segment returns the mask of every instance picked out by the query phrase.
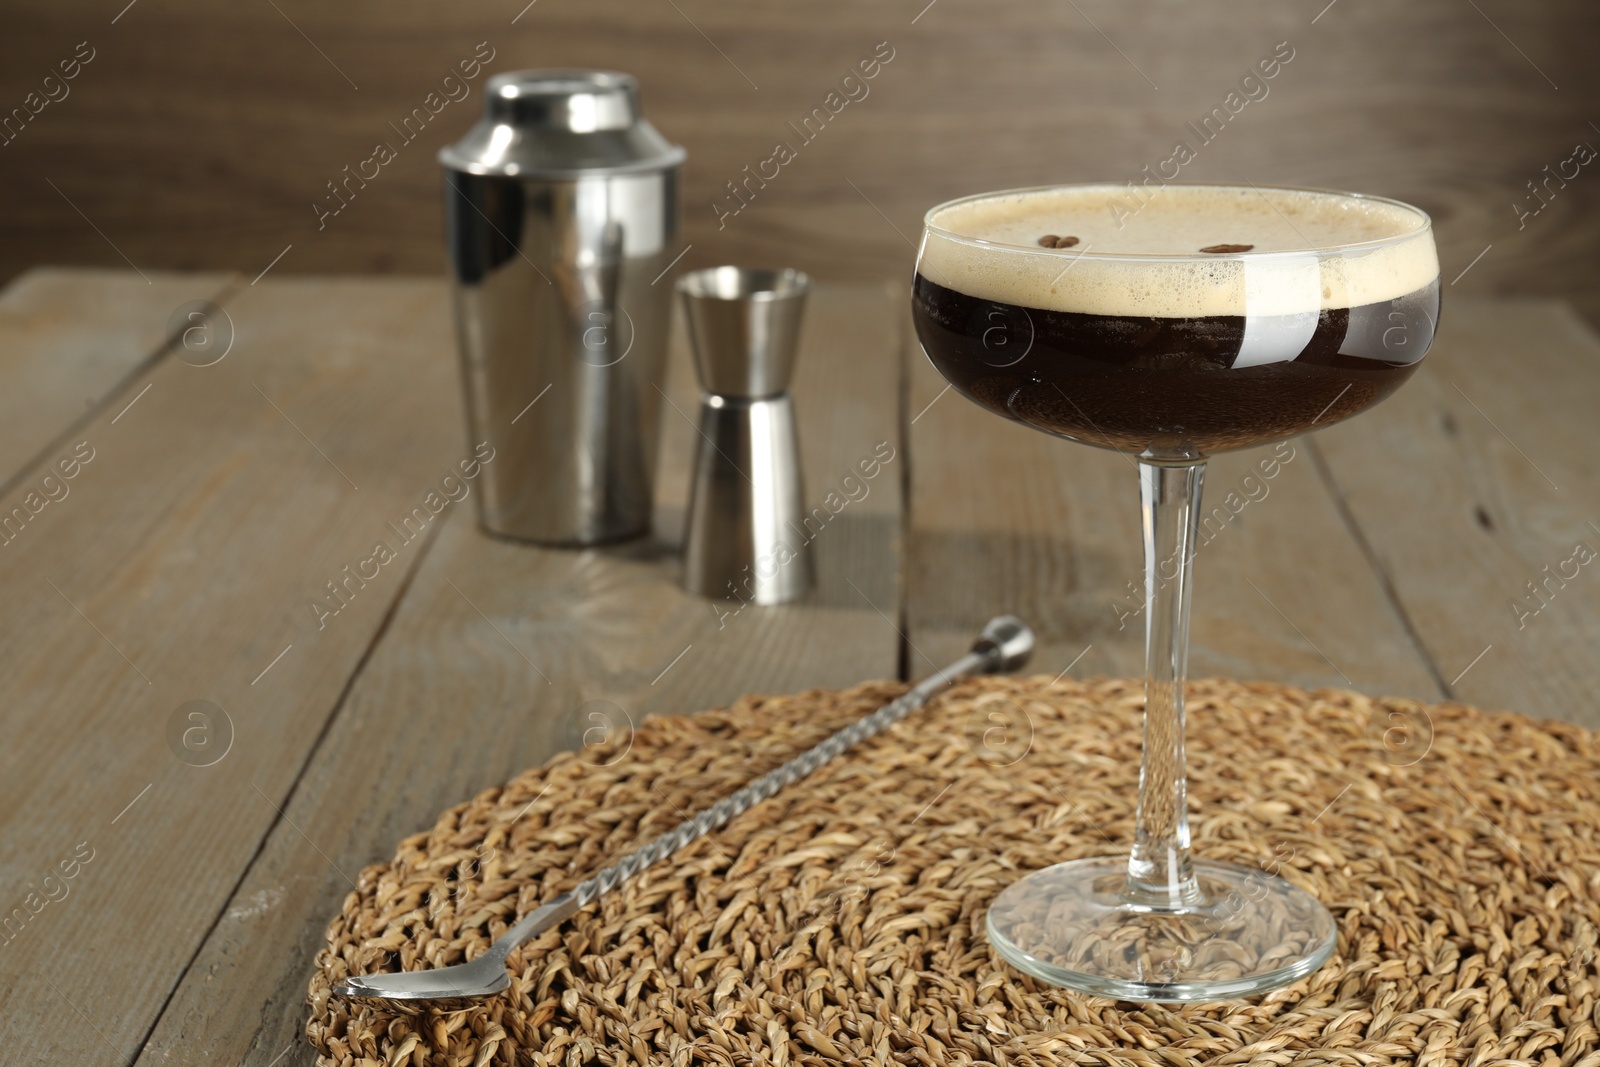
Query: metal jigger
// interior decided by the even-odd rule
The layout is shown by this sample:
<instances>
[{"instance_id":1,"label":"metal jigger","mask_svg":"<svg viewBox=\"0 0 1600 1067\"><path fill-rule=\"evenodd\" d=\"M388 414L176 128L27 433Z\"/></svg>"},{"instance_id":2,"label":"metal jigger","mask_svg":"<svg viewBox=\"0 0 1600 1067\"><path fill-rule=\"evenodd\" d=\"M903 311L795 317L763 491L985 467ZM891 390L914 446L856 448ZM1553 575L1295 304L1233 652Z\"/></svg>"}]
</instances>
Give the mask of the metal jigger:
<instances>
[{"instance_id":1,"label":"metal jigger","mask_svg":"<svg viewBox=\"0 0 1600 1067\"><path fill-rule=\"evenodd\" d=\"M788 392L809 278L798 270L755 270L726 266L691 273L676 282L683 301L694 360L703 393L684 544L684 586L693 594L771 605L799 598L811 585L812 569L804 524L802 477L793 404Z\"/></svg>"}]
</instances>

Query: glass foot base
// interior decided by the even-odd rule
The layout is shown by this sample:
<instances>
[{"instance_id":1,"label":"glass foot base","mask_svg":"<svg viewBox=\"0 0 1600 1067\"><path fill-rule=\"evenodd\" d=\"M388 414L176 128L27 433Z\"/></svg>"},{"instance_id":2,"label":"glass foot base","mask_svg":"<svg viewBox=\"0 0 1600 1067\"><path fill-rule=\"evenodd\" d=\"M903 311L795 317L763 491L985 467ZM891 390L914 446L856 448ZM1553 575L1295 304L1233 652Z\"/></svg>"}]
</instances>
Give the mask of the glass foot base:
<instances>
[{"instance_id":1,"label":"glass foot base","mask_svg":"<svg viewBox=\"0 0 1600 1067\"><path fill-rule=\"evenodd\" d=\"M988 911L987 930L992 946L1013 966L1043 981L1084 993L1125 1000L1180 1003L1227 1000L1257 994L1294 982L1319 968L1332 955L1338 934L1331 914L1312 894L1262 870L1199 860L1193 864L1203 899L1194 905L1174 907L1126 899L1127 860L1112 857L1064 863L1031 873L1002 892Z\"/></svg>"}]
</instances>

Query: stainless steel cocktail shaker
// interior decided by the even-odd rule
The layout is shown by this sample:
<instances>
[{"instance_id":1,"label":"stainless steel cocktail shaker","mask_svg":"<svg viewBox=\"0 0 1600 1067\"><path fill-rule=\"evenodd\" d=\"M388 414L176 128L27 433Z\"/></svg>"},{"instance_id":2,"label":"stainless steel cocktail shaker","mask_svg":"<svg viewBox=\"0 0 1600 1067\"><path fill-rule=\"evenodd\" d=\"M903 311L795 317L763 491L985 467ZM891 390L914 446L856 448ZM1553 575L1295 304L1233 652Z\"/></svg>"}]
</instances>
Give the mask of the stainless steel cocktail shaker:
<instances>
[{"instance_id":1,"label":"stainless steel cocktail shaker","mask_svg":"<svg viewBox=\"0 0 1600 1067\"><path fill-rule=\"evenodd\" d=\"M493 533L549 544L592 544L644 534L650 528L654 463L672 289L667 273L677 255L677 170L686 155L641 117L635 79L605 71L545 70L504 73L488 81L485 115L462 140L443 150L447 226L471 441L494 447L494 461L484 465L478 504L481 523Z\"/></svg>"}]
</instances>

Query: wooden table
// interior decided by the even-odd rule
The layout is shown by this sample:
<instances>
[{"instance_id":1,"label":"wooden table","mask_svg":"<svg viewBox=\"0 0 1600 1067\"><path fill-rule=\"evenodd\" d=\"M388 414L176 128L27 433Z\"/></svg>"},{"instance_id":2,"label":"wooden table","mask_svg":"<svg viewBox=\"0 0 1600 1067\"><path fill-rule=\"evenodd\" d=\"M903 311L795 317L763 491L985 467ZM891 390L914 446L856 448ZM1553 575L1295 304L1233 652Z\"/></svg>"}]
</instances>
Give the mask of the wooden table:
<instances>
[{"instance_id":1,"label":"wooden table","mask_svg":"<svg viewBox=\"0 0 1600 1067\"><path fill-rule=\"evenodd\" d=\"M450 805L583 738L598 707L630 717L715 706L750 690L780 691L923 673L957 653L988 614L1013 610L1041 630L1041 672L1138 673L1141 636L1128 594L1140 573L1134 469L1125 457L1052 442L954 397L910 345L903 293L888 287L822 288L810 308L796 386L809 500L838 508L815 542L820 584L803 605L729 612L678 590L673 545L682 518L695 396L681 337L674 342L656 539L603 550L556 552L489 539L474 525L470 501L446 504L408 543L393 531L467 454L446 292L440 280L272 278L36 270L0 294L0 519L11 516L0 551L0 866L1 1060L7 1063L296 1064L311 1060L301 1036L305 979L324 926L360 870ZM1372 414L1285 447L1267 478L1259 466L1272 449L1219 457L1208 474L1209 537L1199 554L1192 670L1506 707L1598 726L1600 492L1587 454L1600 397L1600 343L1562 303L1449 301L1436 350L1411 384ZM206 298L224 307L235 338L226 357L211 366L173 342L173 309ZM336 601L328 592L382 540L397 557ZM875 478L848 482L859 461L893 450Z\"/></svg>"}]
</instances>

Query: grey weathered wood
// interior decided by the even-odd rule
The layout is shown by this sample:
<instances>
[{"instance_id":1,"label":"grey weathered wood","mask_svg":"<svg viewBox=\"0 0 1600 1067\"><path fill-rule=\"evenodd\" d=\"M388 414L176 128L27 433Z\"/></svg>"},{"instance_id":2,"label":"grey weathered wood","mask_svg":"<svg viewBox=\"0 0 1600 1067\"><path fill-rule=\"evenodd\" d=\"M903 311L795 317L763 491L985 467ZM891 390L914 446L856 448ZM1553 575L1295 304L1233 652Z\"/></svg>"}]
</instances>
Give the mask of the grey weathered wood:
<instances>
[{"instance_id":1,"label":"grey weathered wood","mask_svg":"<svg viewBox=\"0 0 1600 1067\"><path fill-rule=\"evenodd\" d=\"M894 672L903 615L911 673L951 655L988 613L1016 609L1044 632L1039 668L1061 669L1093 642L1074 673L1138 673L1139 621L1119 629L1116 604L1139 573L1135 481L1125 459L1013 427L950 393L923 411L943 385L916 352L904 407L898 407L904 296L855 288L818 293L797 384L812 501L884 439L898 456L816 541L824 581L806 604L728 617L678 591L672 555L694 429L666 409L657 537L633 545L571 554L486 539L456 505L320 631L309 602L465 453L447 308L438 282L263 282L229 303L240 341L215 368L156 360L169 307L223 280L105 275L78 279L40 274L0 298L1 471L89 440L96 458L0 552L3 747L0 760L0 916L83 840L95 859L0 952L0 1043L17 1062L124 1062L142 1046L142 1063L305 1062L302 998L310 958L351 877L448 804L584 738L593 699L639 714L712 706L745 692L840 684ZM1414 381L1371 414L1315 435L1199 554L1193 670L1433 697L1492 645L1450 688L1466 701L1595 723L1596 561L1584 565L1521 630L1512 602L1582 542L1600 550L1600 502L1586 457L1587 426L1600 402L1600 342L1559 304L1450 302L1436 351ZM237 731L233 749L217 767L185 767L168 751L167 718L190 698L224 705ZM1207 482L1212 506L1240 486L1261 451L1216 459ZM696 400L679 337L669 395L688 417ZM4 514L33 490L34 466L0 500ZM79 373L103 385L75 396Z\"/></svg>"},{"instance_id":2,"label":"grey weathered wood","mask_svg":"<svg viewBox=\"0 0 1600 1067\"><path fill-rule=\"evenodd\" d=\"M169 318L180 306L195 300L221 300L230 281L230 275L150 272L148 280L125 270L38 268L24 274L0 293L0 446L0 488L7 488L27 464L33 463L75 423L95 417L97 411L123 395L118 388L171 341Z\"/></svg>"},{"instance_id":3,"label":"grey weathered wood","mask_svg":"<svg viewBox=\"0 0 1600 1067\"><path fill-rule=\"evenodd\" d=\"M1328 430L1321 441L1333 479L1397 591L1398 598L1453 694L1468 703L1600 726L1600 659L1600 525L1600 482L1595 477L1594 424L1600 405L1600 342L1565 305L1548 301L1447 301L1436 346L1416 375L1395 397L1357 423ZM1544 605L1526 587L1530 581L1541 586ZM1587 564L1573 558L1579 545L1586 548Z\"/></svg>"},{"instance_id":4,"label":"grey weathered wood","mask_svg":"<svg viewBox=\"0 0 1600 1067\"><path fill-rule=\"evenodd\" d=\"M1052 675L1075 662L1074 674L1143 674L1143 621L1137 610L1143 574L1136 465L1126 456L1055 439L1004 420L950 390L918 350L911 361L911 488L907 610L909 640L928 660L947 658L972 620L1011 610L1033 623L1042 637L1035 668ZM1223 455L1211 460L1205 480L1205 513L1224 508L1197 550L1190 656L1190 676L1219 675L1427 697L1438 695L1433 678L1323 483L1303 439L1283 451L1274 475L1266 478L1258 464L1274 455L1273 447Z\"/></svg>"},{"instance_id":5,"label":"grey weathered wood","mask_svg":"<svg viewBox=\"0 0 1600 1067\"><path fill-rule=\"evenodd\" d=\"M0 1046L11 1063L128 1063L270 828L345 686L374 638L418 553L408 550L320 632L309 603L444 475L463 447L444 294L438 283L268 279L231 304L238 342L223 362L204 369L165 359L143 376L150 389L118 422L110 409L80 432L96 454L62 501L48 505L0 554L0 637L5 744L0 749L0 905L8 914L81 841L95 851L64 899L46 906L0 949ZM169 745L168 726L181 704L212 700L230 715L235 739L220 763L202 768L181 763ZM0 501L6 513L28 492L26 482ZM292 642L293 648L256 684L251 683Z\"/></svg>"},{"instance_id":6,"label":"grey weathered wood","mask_svg":"<svg viewBox=\"0 0 1600 1067\"><path fill-rule=\"evenodd\" d=\"M898 543L903 455L883 467L866 497L845 507L815 538L821 585L805 602L778 608L746 608L720 625L711 605L681 591L668 545L677 534L694 429L670 407L665 412L658 539L593 551L552 550L487 538L464 512L451 517L296 788L290 803L163 1015L140 1063L265 1065L289 1049L281 1063L311 1062L303 1036L305 987L324 928L362 865L389 857L399 838L430 825L442 809L584 740L585 732L607 724L586 717L598 707L619 730L653 712L684 712L727 703L744 693L845 685L894 673L898 654ZM808 311L796 385L809 498L817 502L882 441L899 451L900 302L879 288L818 291ZM698 397L679 337L668 394L692 418Z\"/></svg>"}]
</instances>

